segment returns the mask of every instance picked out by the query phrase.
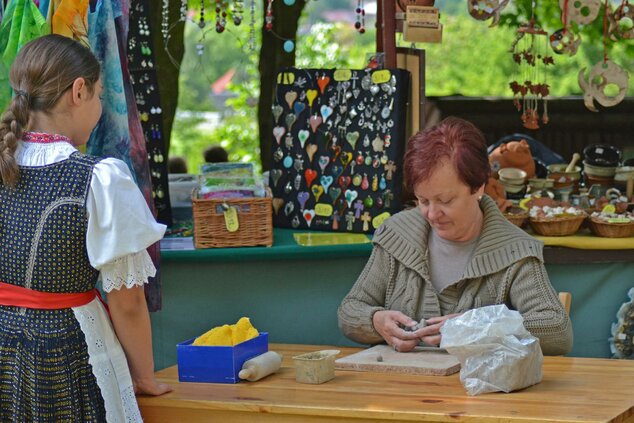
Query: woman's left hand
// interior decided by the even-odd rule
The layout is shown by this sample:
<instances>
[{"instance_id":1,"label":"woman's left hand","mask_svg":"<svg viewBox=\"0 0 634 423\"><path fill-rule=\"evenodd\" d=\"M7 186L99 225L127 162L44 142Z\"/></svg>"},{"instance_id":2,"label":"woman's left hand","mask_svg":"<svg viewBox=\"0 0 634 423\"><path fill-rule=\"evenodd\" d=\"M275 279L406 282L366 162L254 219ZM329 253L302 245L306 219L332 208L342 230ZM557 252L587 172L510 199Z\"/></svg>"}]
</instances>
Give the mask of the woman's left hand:
<instances>
[{"instance_id":1,"label":"woman's left hand","mask_svg":"<svg viewBox=\"0 0 634 423\"><path fill-rule=\"evenodd\" d=\"M456 313L443 316L439 316L428 319L426 319L426 326L417 330L418 331L413 332L414 335L419 337L421 341L429 345L436 346L440 346L441 338L440 329L446 320L455 317L459 316L463 313Z\"/></svg>"}]
</instances>

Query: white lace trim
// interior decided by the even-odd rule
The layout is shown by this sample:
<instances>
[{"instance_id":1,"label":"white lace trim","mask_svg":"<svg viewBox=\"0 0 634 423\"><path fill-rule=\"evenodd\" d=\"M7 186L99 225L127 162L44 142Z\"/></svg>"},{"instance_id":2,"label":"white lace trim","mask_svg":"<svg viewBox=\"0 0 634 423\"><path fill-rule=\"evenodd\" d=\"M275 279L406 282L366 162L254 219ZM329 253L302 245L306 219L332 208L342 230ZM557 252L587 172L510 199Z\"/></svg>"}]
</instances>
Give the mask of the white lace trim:
<instances>
[{"instance_id":1,"label":"white lace trim","mask_svg":"<svg viewBox=\"0 0 634 423\"><path fill-rule=\"evenodd\" d=\"M104 402L107 423L120 423L142 422L142 420L134 392L132 382L125 355L103 306L97 298L87 305L73 308L74 313L85 336L90 363Z\"/></svg>"},{"instance_id":2,"label":"white lace trim","mask_svg":"<svg viewBox=\"0 0 634 423\"><path fill-rule=\"evenodd\" d=\"M113 289L119 289L123 287L130 288L136 286L141 286L148 282L148 278L156 275L156 269L149 255L146 250L124 256L114 260L104 265L100 270L103 290L110 293Z\"/></svg>"}]
</instances>

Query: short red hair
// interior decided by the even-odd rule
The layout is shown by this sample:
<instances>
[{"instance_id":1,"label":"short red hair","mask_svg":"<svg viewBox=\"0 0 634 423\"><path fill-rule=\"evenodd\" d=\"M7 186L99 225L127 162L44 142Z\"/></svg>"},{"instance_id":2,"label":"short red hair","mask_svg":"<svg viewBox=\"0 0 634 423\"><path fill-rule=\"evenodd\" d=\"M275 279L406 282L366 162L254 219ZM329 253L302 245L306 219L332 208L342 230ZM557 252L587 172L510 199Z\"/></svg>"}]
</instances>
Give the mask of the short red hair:
<instances>
[{"instance_id":1,"label":"short red hair","mask_svg":"<svg viewBox=\"0 0 634 423\"><path fill-rule=\"evenodd\" d=\"M407 187L413 191L416 185L429 178L438 165L445 159L449 159L454 166L461 180L474 192L487 182L490 172L485 136L477 127L470 122L456 117L447 117L436 125L414 135L410 138L404 160L404 176Z\"/></svg>"}]
</instances>

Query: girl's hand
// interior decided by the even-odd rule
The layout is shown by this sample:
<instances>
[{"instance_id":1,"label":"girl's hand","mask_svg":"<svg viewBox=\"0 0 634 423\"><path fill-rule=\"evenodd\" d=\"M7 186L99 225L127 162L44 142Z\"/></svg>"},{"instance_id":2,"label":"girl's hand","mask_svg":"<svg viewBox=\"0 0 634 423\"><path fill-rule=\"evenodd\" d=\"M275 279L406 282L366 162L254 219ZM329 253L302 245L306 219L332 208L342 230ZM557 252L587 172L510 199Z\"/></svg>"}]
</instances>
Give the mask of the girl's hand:
<instances>
[{"instance_id":1,"label":"girl's hand","mask_svg":"<svg viewBox=\"0 0 634 423\"><path fill-rule=\"evenodd\" d=\"M417 332L406 331L402 327L410 327L419 323L399 311L387 310L381 310L373 314L372 321L375 329L385 340L389 345L393 346L396 351L401 352L406 352L412 350L419 342L420 335L416 335Z\"/></svg>"},{"instance_id":2,"label":"girl's hand","mask_svg":"<svg viewBox=\"0 0 634 423\"><path fill-rule=\"evenodd\" d=\"M146 380L137 380L133 381L133 385L134 391L136 395L145 395L158 396L172 391L174 389L170 385L163 383L158 383L155 378L153 378Z\"/></svg>"},{"instance_id":3,"label":"girl's hand","mask_svg":"<svg viewBox=\"0 0 634 423\"><path fill-rule=\"evenodd\" d=\"M455 317L459 316L463 313L457 313L443 316L439 316L428 319L426 319L426 326L411 333L418 338L423 342L429 345L436 346L440 346L441 338L440 329L446 320Z\"/></svg>"}]
</instances>

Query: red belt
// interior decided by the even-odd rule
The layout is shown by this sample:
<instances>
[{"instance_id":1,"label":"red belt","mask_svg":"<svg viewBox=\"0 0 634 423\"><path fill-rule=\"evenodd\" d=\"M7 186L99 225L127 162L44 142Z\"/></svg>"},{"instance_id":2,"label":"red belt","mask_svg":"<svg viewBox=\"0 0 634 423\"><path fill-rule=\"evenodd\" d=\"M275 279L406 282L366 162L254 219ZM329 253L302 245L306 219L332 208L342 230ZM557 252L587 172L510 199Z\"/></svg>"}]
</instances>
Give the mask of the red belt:
<instances>
[{"instance_id":1,"label":"red belt","mask_svg":"<svg viewBox=\"0 0 634 423\"><path fill-rule=\"evenodd\" d=\"M15 306L36 309L60 309L78 307L89 303L100 293L95 289L81 293L53 293L38 291L23 287L2 282L0 282L0 305L9 306Z\"/></svg>"}]
</instances>

